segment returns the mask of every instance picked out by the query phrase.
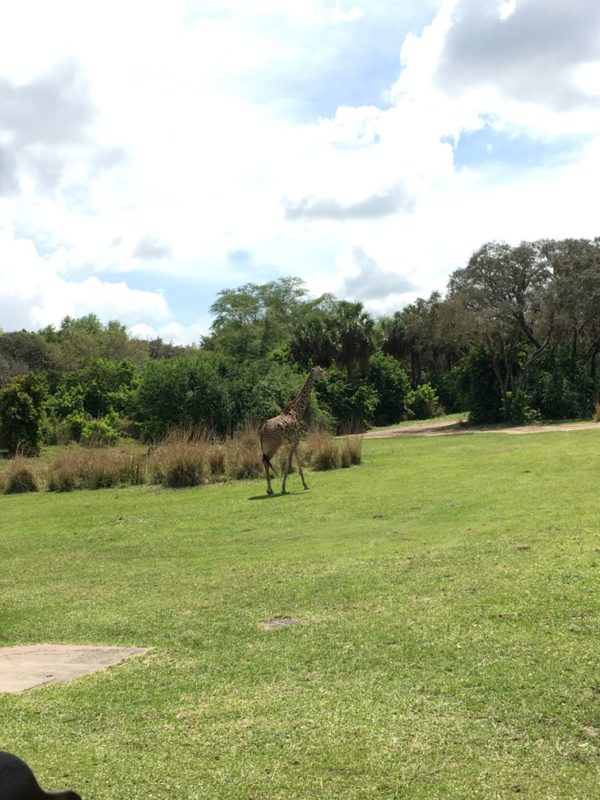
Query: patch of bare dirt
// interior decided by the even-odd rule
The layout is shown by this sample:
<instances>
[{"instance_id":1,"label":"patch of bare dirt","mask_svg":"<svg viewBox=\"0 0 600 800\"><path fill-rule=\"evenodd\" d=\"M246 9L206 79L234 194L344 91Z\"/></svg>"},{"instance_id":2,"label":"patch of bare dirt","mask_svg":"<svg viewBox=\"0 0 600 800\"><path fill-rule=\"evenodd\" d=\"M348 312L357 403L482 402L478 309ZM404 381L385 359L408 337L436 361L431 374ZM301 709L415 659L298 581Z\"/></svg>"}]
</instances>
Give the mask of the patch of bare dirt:
<instances>
[{"instance_id":1,"label":"patch of bare dirt","mask_svg":"<svg viewBox=\"0 0 600 800\"><path fill-rule=\"evenodd\" d=\"M596 429L600 431L600 423L591 421L585 422L537 424L511 427L505 426L479 426L470 424L467 420L430 420L377 431L370 431L363 434L364 438L388 438L406 436L464 435L493 432L518 435L554 431L568 431L573 430Z\"/></svg>"},{"instance_id":2,"label":"patch of bare dirt","mask_svg":"<svg viewBox=\"0 0 600 800\"><path fill-rule=\"evenodd\" d=\"M293 617L283 616L264 621L258 623L261 628L269 631L276 630L294 625L305 624L305 621L299 618Z\"/></svg>"}]
</instances>

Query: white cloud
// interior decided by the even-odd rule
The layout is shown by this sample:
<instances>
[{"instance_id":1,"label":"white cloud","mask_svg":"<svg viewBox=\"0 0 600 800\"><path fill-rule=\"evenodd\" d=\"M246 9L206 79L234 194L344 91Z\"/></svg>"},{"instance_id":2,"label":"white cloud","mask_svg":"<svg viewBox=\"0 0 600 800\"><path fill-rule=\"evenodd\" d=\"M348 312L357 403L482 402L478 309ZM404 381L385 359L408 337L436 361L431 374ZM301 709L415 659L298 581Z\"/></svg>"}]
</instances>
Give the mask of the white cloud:
<instances>
[{"instance_id":1,"label":"white cloud","mask_svg":"<svg viewBox=\"0 0 600 800\"><path fill-rule=\"evenodd\" d=\"M389 276L389 296L369 300L378 312L445 286L447 276L486 240L597 234L596 208L600 142L597 51L592 51L600 22L597 0L435 0L402 4L408 22L401 28L396 3L273 0L141 3L21 0L5 15L0 30L0 225L13 231L1 246L20 272L0 266L0 306L3 327L29 327L90 311L121 318L136 331L150 331L172 341L196 340L208 329L207 310L218 289L287 274L303 277L312 291L360 291L353 277ZM527 168L518 163L503 163L499 141L488 142L489 168L455 165L453 146L486 127L503 139L550 143L573 137L569 158ZM347 90L357 77L349 68L366 51L363 73L379 69L377 40L368 40L371 30L390 37L386 18L398 25L396 75L381 78L380 90L367 102L347 102ZM161 275L198 281L198 320L185 326L161 293L134 291L124 282L142 271L162 285ZM300 119L293 110L302 90L302 103L333 110ZM412 293L392 291L403 279L412 282ZM38 120L32 98L42 99L46 114ZM370 271L354 257L361 252L377 266ZM228 254L246 250L252 257L233 263ZM428 25L416 24L425 10L429 9ZM546 36L531 36L538 22ZM328 92L326 104L311 95Z\"/></svg>"},{"instance_id":2,"label":"white cloud","mask_svg":"<svg viewBox=\"0 0 600 800\"><path fill-rule=\"evenodd\" d=\"M415 289L412 282L404 276L395 272L387 272L380 267L376 260L371 257L360 247L353 247L352 258L356 272L345 279L341 289L342 297L368 303L372 301L387 302L390 297L397 301L402 296Z\"/></svg>"},{"instance_id":3,"label":"white cloud","mask_svg":"<svg viewBox=\"0 0 600 800\"><path fill-rule=\"evenodd\" d=\"M131 337L144 340L149 340L160 338L164 341L170 343L177 345L184 345L193 343L198 344L203 336L208 334L210 327L210 320L205 318L192 325L186 326L176 322L168 323L164 325L154 326L148 324L140 323L130 326L128 332Z\"/></svg>"},{"instance_id":4,"label":"white cloud","mask_svg":"<svg viewBox=\"0 0 600 800\"><path fill-rule=\"evenodd\" d=\"M118 319L128 324L143 319L169 320L170 312L164 297L158 293L130 289L124 282L112 283L103 282L93 275L79 282L64 279L54 270L50 261L40 257L32 242L14 237L7 228L0 228L0 315L5 330L37 328L52 324L56 325L67 315L76 317L95 312L102 320Z\"/></svg>"}]
</instances>

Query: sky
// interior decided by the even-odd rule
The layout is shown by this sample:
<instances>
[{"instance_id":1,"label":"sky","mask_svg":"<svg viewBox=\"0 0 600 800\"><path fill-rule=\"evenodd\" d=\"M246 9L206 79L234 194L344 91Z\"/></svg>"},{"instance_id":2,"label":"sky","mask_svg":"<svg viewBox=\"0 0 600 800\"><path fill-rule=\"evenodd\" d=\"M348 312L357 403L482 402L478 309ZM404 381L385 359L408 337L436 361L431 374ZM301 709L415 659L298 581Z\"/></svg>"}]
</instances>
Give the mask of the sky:
<instances>
[{"instance_id":1,"label":"sky","mask_svg":"<svg viewBox=\"0 0 600 800\"><path fill-rule=\"evenodd\" d=\"M35 329L94 312L103 322L118 318L138 338L160 337L177 344L198 342L210 329L210 307L220 290L292 276L303 278L311 297L330 291L340 298L361 301L373 315L388 314L447 285L448 276L486 242L599 236L600 228L600 4L595 0L141 0L20 0L3 9L0 30L0 330Z\"/></svg>"}]
</instances>

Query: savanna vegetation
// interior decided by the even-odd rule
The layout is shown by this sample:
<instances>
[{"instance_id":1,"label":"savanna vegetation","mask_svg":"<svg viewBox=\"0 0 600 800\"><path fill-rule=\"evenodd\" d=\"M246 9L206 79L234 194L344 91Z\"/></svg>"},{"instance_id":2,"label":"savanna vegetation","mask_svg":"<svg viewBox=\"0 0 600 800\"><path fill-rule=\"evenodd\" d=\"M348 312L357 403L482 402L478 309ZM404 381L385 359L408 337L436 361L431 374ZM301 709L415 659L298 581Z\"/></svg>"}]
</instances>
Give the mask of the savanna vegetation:
<instances>
[{"instance_id":1,"label":"savanna vegetation","mask_svg":"<svg viewBox=\"0 0 600 800\"><path fill-rule=\"evenodd\" d=\"M597 521L598 430L510 436L495 432L453 437L364 440L364 463L359 470L313 473L311 491L266 499L263 479L168 492L150 485L104 491L3 496L0 529L0 644L75 642L150 647L149 654L103 673L17 695L0 694L0 746L15 751L33 765L46 786L72 785L87 800L165 800L177 797L189 800L340 800L464 800L520 796L536 800L585 800L596 796L600 772L600 669L596 650L600 633L599 552ZM259 623L290 616L302 624L265 631Z\"/></svg>"},{"instance_id":2,"label":"savanna vegetation","mask_svg":"<svg viewBox=\"0 0 600 800\"><path fill-rule=\"evenodd\" d=\"M474 253L466 266L453 272L444 296L437 292L390 315L374 320L361 303L340 300L331 295L310 298L300 278L288 278L221 291L211 309L213 317L210 333L194 346L180 348L166 342L133 340L118 320L103 324L93 314L77 319L65 318L57 329L51 326L36 332L17 331L0 333L0 447L10 454L37 455L42 446L73 441L85 446L113 445L123 436L154 444L176 429L223 438L278 413L300 386L306 373L315 363L328 368L329 379L318 384L309 409L308 423L334 432L359 431L409 418L427 418L443 412L465 411L479 423L526 423L542 419L589 418L598 403L600 335L600 239L524 242L516 247L491 241Z\"/></svg>"}]
</instances>

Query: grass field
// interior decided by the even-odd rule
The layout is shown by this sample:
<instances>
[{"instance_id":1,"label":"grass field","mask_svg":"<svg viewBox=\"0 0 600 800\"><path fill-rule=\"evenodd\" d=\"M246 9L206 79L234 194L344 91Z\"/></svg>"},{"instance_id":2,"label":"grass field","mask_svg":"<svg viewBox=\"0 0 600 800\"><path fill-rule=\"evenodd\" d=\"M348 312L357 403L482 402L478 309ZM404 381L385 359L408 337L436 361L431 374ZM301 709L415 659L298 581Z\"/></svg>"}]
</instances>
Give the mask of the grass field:
<instances>
[{"instance_id":1,"label":"grass field","mask_svg":"<svg viewBox=\"0 0 600 800\"><path fill-rule=\"evenodd\" d=\"M150 654L103 673L19 695L0 695L0 746L29 759L47 788L71 784L87 800L248 799L487 798L594 798L600 782L600 525L599 514L600 430L509 436L498 434L371 440L364 443L362 467L306 475L312 491L300 493L298 476L290 476L291 495L266 498L262 480L174 491L150 487L0 497L0 645L61 642L140 645L153 648ZM287 614L306 623L273 631L260 629L258 622Z\"/></svg>"}]
</instances>

